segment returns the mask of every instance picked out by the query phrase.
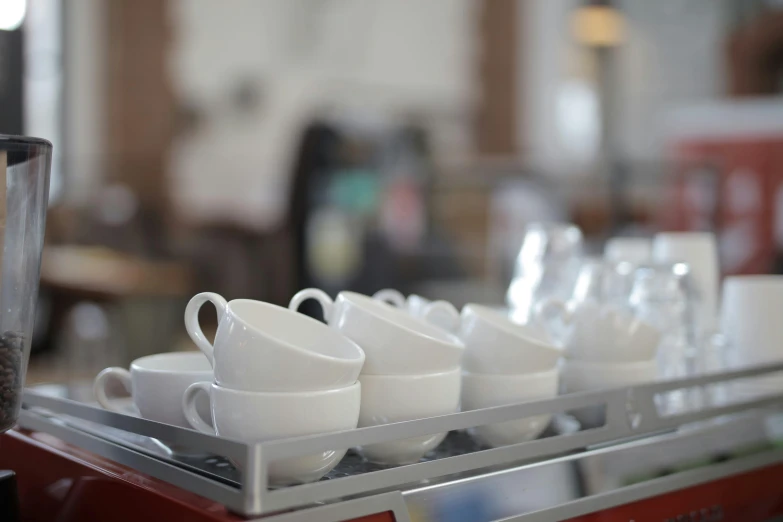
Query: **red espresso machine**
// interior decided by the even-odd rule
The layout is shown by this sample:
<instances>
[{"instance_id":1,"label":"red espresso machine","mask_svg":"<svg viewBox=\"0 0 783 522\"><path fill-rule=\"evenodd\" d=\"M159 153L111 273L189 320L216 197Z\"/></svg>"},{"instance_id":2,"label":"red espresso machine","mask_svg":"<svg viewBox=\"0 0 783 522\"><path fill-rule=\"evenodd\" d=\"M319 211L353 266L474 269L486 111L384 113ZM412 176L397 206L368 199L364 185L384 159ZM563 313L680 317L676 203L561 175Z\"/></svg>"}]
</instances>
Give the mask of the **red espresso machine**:
<instances>
[{"instance_id":1,"label":"red espresso machine","mask_svg":"<svg viewBox=\"0 0 783 522\"><path fill-rule=\"evenodd\" d=\"M158 520L230 521L239 520L290 521L521 521L769 521L783 516L783 393L669 415L658 412L655 398L674 390L707 388L783 372L783 363L717 374L594 392L564 395L548 399L330 434L254 443L243 443L96 408L85 389L44 386L25 389L18 427L0 436L0 466L16 470L21 520L70 522ZM414 464L391 467L370 464L350 450L334 470L317 482L276 487L269 484L269 467L278 461L315 454L326 449L338 450L448 431L443 444ZM470 437L471 427L523 419L540 415L551 415L550 425L540 438L492 449L480 445ZM581 427L569 413L587 408L604 408L605 424ZM171 451L172 442L188 451Z\"/></svg>"},{"instance_id":2,"label":"red espresso machine","mask_svg":"<svg viewBox=\"0 0 783 522\"><path fill-rule=\"evenodd\" d=\"M665 120L665 138L667 153L676 167L674 203L664 219L664 227L674 230L717 230L722 264L725 274L766 273L783 273L783 104L773 99L720 102L681 108L670 113Z\"/></svg>"},{"instance_id":3,"label":"red espresso machine","mask_svg":"<svg viewBox=\"0 0 783 522\"><path fill-rule=\"evenodd\" d=\"M193 521L337 522L342 521L388 522L577 521L605 522L724 521L761 522L783 519L783 393L740 398L718 405L705 404L672 414L658 409L659 397L684 390L699 392L783 373L783 363L620 388L564 395L522 403L313 436L257 442L236 441L104 409L96 406L89 386L37 386L22 390L43 236L50 145L40 140L1 137L7 188L0 297L13 313L0 314L0 332L12 332L3 342L18 355L0 357L6 427L16 420L16 426L0 436L0 468L14 473L0 472L0 519L4 522ZM446 433L442 443L417 463L383 467L366 461L351 448ZM330 451L348 451L338 466L317 482L276 486L269 480L275 463ZM549 419L549 426L541 436L507 446L485 447L471 437L473 427L523 421L532 417ZM572 412L602 410L603 425L581 426Z\"/></svg>"}]
</instances>

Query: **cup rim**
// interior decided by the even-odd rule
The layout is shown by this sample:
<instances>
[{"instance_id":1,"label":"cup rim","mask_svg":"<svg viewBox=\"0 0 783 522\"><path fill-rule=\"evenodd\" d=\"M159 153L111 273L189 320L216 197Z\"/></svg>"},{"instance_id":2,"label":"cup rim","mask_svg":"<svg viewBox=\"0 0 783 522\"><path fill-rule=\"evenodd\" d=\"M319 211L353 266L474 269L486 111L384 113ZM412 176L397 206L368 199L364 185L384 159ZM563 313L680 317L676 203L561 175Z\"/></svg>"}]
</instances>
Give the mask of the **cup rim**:
<instances>
[{"instance_id":1,"label":"cup rim","mask_svg":"<svg viewBox=\"0 0 783 522\"><path fill-rule=\"evenodd\" d=\"M523 382L529 380L535 380L549 378L557 378L560 372L560 368L556 367L546 370L537 372L513 374L476 373L467 371L462 372L463 379L473 380L479 382L483 381L508 382L518 381Z\"/></svg>"},{"instance_id":2,"label":"cup rim","mask_svg":"<svg viewBox=\"0 0 783 522\"><path fill-rule=\"evenodd\" d=\"M264 398L277 398L302 399L319 397L326 397L332 395L350 394L361 389L361 384L358 380L350 385L322 390L296 391L252 391L236 389L223 386L213 381L210 382L211 388L220 392L238 396Z\"/></svg>"},{"instance_id":3,"label":"cup rim","mask_svg":"<svg viewBox=\"0 0 783 522\"><path fill-rule=\"evenodd\" d=\"M257 335L269 339L289 349L317 359L325 360L342 364L353 365L357 363L363 364L365 357L363 349L356 343L344 335L321 322L303 314L275 304L249 299L235 299L228 302L227 309L231 314L247 328L251 330ZM301 320L316 328L326 336L330 336L336 341L350 347L355 356L349 357L342 357L306 349L294 344L287 340L262 330L251 324L240 315L232 305L245 304L256 307L271 309L284 312L296 320Z\"/></svg>"},{"instance_id":4,"label":"cup rim","mask_svg":"<svg viewBox=\"0 0 783 522\"><path fill-rule=\"evenodd\" d=\"M499 313L486 306L472 303L468 303L462 308L461 317L471 313L483 321L488 323L506 333L515 337L520 338L543 349L548 349L559 353L561 351L555 344L542 339L527 331L525 326L514 322L510 319L506 319Z\"/></svg>"},{"instance_id":5,"label":"cup rim","mask_svg":"<svg viewBox=\"0 0 783 522\"><path fill-rule=\"evenodd\" d=\"M213 375L213 370L207 358L202 352L193 350L194 351L176 352L165 352L143 356L132 361L130 365L130 370L140 371L145 373L178 374L188 374L190 375L203 374ZM166 368L147 366L147 364L154 363L164 360L175 359L183 359L181 358L199 360L203 359L206 364L206 368L202 370L176 368L172 367Z\"/></svg>"},{"instance_id":6,"label":"cup rim","mask_svg":"<svg viewBox=\"0 0 783 522\"><path fill-rule=\"evenodd\" d=\"M401 329L410 334L416 335L449 347L463 348L462 343L458 337L419 318L412 316L406 311L393 307L371 297L360 293L349 291L341 291L338 295L338 299L342 298L386 324ZM403 322L396 322L385 315L400 316ZM407 325L413 322L421 329L415 329Z\"/></svg>"},{"instance_id":7,"label":"cup rim","mask_svg":"<svg viewBox=\"0 0 783 522\"><path fill-rule=\"evenodd\" d=\"M450 370L423 374L405 374L391 375L359 374L359 381L369 379L370 381L385 382L406 381L406 382L440 378L441 377L450 377L456 374L461 374L461 366L458 366Z\"/></svg>"},{"instance_id":8,"label":"cup rim","mask_svg":"<svg viewBox=\"0 0 783 522\"><path fill-rule=\"evenodd\" d=\"M729 276L725 278L724 285L725 287L741 285L742 286L758 286L769 287L769 285L775 285L773 286L783 285L783 275L767 274L749 274L745 275L739 275Z\"/></svg>"},{"instance_id":9,"label":"cup rim","mask_svg":"<svg viewBox=\"0 0 783 522\"><path fill-rule=\"evenodd\" d=\"M702 240L712 242L716 242L716 237L714 233L701 231L663 231L655 234L652 239L654 241L659 240L664 240L668 241L673 240L686 240L690 241L697 240Z\"/></svg>"}]
</instances>

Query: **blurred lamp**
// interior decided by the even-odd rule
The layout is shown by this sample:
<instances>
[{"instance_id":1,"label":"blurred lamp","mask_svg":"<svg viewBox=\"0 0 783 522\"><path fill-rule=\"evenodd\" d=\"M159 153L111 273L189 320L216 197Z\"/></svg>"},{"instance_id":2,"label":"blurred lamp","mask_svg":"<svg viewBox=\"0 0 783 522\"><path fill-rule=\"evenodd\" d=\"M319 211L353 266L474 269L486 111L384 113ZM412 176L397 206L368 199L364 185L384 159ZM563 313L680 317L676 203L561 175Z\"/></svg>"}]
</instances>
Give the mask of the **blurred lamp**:
<instances>
[{"instance_id":1,"label":"blurred lamp","mask_svg":"<svg viewBox=\"0 0 783 522\"><path fill-rule=\"evenodd\" d=\"M618 45L622 42L624 34L624 21L621 13L607 2L590 1L575 10L571 20L571 32L578 43L593 47L610 47Z\"/></svg>"},{"instance_id":2,"label":"blurred lamp","mask_svg":"<svg viewBox=\"0 0 783 522\"><path fill-rule=\"evenodd\" d=\"M26 11L26 0L0 0L0 30L7 31L12 31L18 29L21 25L25 17Z\"/></svg>"}]
</instances>

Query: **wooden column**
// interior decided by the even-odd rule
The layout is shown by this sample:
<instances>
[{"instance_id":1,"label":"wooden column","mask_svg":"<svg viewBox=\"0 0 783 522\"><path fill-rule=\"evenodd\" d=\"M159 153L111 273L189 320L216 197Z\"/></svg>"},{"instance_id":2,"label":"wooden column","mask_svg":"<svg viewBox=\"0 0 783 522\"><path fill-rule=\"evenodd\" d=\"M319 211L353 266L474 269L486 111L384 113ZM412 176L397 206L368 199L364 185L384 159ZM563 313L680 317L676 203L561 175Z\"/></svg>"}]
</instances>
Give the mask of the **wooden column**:
<instances>
[{"instance_id":1,"label":"wooden column","mask_svg":"<svg viewBox=\"0 0 783 522\"><path fill-rule=\"evenodd\" d=\"M477 117L476 138L478 152L482 155L512 155L516 153L518 140L517 131L517 122L519 116L517 74L519 62L518 57L517 24L519 4L517 0L482 0L481 5L479 85L481 100Z\"/></svg>"},{"instance_id":2,"label":"wooden column","mask_svg":"<svg viewBox=\"0 0 783 522\"><path fill-rule=\"evenodd\" d=\"M161 212L166 208L166 195L165 170L174 129L175 99L167 76L166 57L170 36L168 4L165 0L112 0L108 5L108 28L107 141L107 176L128 185L136 192L143 206Z\"/></svg>"},{"instance_id":3,"label":"wooden column","mask_svg":"<svg viewBox=\"0 0 783 522\"><path fill-rule=\"evenodd\" d=\"M735 31L728 40L727 59L729 75L729 95L737 97L779 94L780 85L779 80L783 65L783 14L775 12L768 12Z\"/></svg>"}]
</instances>

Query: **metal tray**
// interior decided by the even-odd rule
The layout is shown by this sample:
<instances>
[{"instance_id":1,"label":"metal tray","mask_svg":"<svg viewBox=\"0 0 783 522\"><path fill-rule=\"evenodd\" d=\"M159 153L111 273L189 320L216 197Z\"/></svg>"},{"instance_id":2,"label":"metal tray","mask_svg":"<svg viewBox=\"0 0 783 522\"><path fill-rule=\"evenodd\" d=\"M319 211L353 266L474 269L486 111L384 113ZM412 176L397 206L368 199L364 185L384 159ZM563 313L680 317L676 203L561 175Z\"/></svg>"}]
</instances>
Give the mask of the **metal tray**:
<instances>
[{"instance_id":1,"label":"metal tray","mask_svg":"<svg viewBox=\"0 0 783 522\"><path fill-rule=\"evenodd\" d=\"M342 432L290 439L250 443L230 440L106 410L28 389L24 392L20 424L24 428L48 432L64 440L225 505L246 517L312 506L318 503L365 497L383 497L383 493L431 486L456 479L463 480L484 474L600 447L618 444L674 430L684 425L759 408L783 404L783 392L715 407L708 406L668 416L659 413L656 396L680 389L703 397L705 388L711 385L783 372L783 362L735 371L594 392L564 395L555 398ZM318 482L272 489L267 486L267 470L270 463L288 458L444 432L453 432L439 448L418 463L396 467L375 466L350 453L334 471ZM558 415L589 407L605 407L605 425L581 430L553 430L544 438L493 449L479 447L460 430L544 414ZM150 438L188 448L190 455L174 454L148 444ZM245 473L237 472L226 459L238 463Z\"/></svg>"}]
</instances>

